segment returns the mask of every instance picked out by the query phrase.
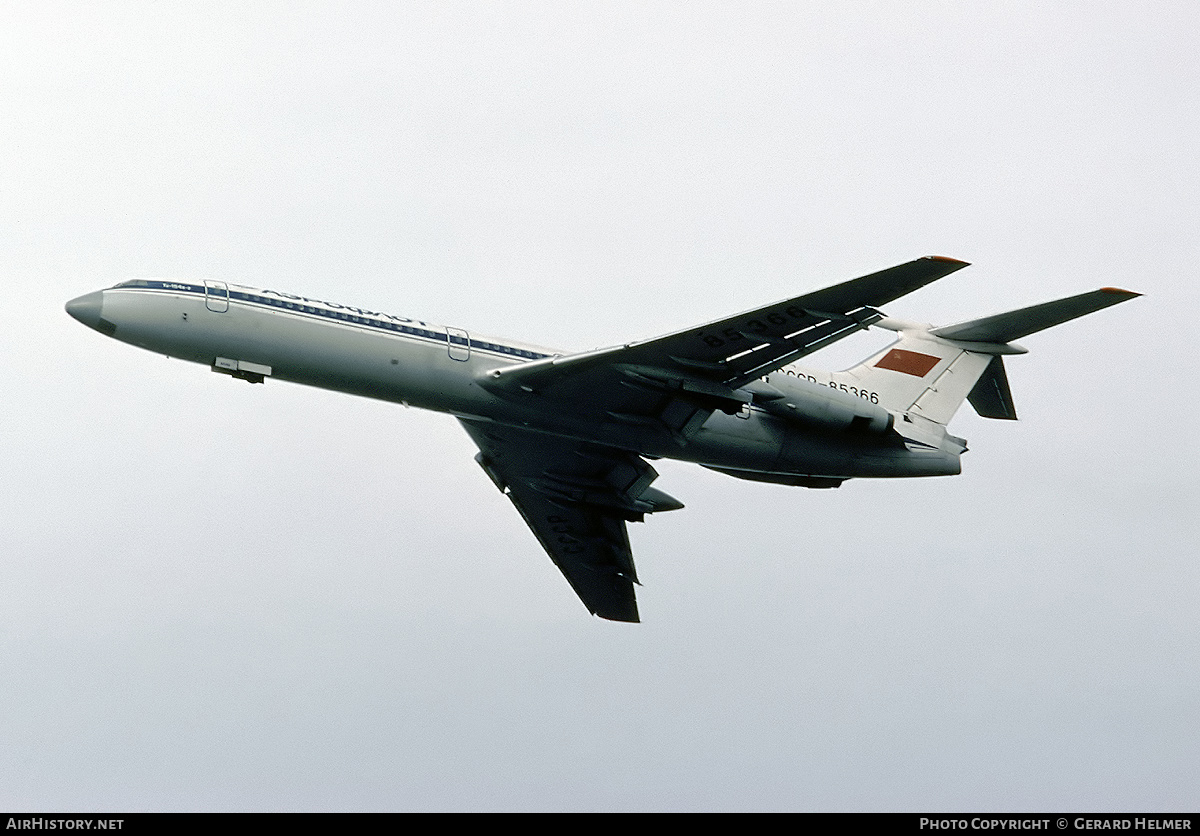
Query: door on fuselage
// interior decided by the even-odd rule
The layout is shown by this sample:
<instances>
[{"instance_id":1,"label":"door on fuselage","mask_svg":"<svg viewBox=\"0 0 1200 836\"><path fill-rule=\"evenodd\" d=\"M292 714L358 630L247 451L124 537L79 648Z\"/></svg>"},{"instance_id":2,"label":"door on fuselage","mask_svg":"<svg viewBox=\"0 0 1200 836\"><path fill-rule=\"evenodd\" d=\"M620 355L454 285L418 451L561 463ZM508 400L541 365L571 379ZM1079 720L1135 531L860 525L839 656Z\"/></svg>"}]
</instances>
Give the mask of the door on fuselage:
<instances>
[{"instance_id":1,"label":"door on fuselage","mask_svg":"<svg viewBox=\"0 0 1200 836\"><path fill-rule=\"evenodd\" d=\"M470 357L470 339L468 333L464 330L456 328L446 327L448 342L448 354L451 359L461 361L467 361Z\"/></svg>"},{"instance_id":2,"label":"door on fuselage","mask_svg":"<svg viewBox=\"0 0 1200 836\"><path fill-rule=\"evenodd\" d=\"M227 286L225 282L209 280L205 280L204 284L205 290L205 300L207 309L211 311L223 313L228 311L229 307L229 295Z\"/></svg>"}]
</instances>

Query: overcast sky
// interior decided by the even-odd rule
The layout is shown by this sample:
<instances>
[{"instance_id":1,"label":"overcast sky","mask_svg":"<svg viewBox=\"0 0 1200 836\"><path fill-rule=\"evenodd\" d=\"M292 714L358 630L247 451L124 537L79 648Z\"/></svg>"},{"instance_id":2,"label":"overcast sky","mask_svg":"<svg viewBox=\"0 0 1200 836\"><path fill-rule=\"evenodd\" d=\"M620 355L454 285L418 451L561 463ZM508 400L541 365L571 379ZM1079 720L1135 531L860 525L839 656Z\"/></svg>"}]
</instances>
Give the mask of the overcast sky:
<instances>
[{"instance_id":1,"label":"overcast sky","mask_svg":"<svg viewBox=\"0 0 1200 836\"><path fill-rule=\"evenodd\" d=\"M0 8L0 441L5 452L0 497L0 808L41 810L1195 810L1200 754L1197 381L1195 377L1200 6L1191 0L1153 2L591 3L40 3ZM983 421L966 406L950 427L971 445L959 478L849 482L836 492L758 485L663 461L657 485L689 506L632 527L642 625L591 619L507 501L472 461L473 445L451 417L275 382L255 387L104 338L64 314L65 300L133 276L208 277L284 290L575 351L656 335L929 254L957 256L975 265L887 307L888 314L946 324L1104 286L1130 287L1145 297L1024 340L1031 353L1007 363L1021 422ZM887 339L872 332L810 358L812 365L848 366Z\"/></svg>"}]
</instances>

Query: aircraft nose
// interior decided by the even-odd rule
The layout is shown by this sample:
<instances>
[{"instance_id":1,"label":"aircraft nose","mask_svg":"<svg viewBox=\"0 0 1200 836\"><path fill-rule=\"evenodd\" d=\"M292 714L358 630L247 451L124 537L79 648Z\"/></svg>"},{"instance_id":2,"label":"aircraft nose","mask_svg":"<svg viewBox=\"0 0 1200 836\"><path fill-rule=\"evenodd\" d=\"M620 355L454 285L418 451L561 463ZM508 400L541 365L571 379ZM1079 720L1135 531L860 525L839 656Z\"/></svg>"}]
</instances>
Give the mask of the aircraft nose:
<instances>
[{"instance_id":1,"label":"aircraft nose","mask_svg":"<svg viewBox=\"0 0 1200 836\"><path fill-rule=\"evenodd\" d=\"M91 328L101 330L102 319L101 315L103 300L103 291L95 291L68 301L65 306L66 312L78 321Z\"/></svg>"}]
</instances>

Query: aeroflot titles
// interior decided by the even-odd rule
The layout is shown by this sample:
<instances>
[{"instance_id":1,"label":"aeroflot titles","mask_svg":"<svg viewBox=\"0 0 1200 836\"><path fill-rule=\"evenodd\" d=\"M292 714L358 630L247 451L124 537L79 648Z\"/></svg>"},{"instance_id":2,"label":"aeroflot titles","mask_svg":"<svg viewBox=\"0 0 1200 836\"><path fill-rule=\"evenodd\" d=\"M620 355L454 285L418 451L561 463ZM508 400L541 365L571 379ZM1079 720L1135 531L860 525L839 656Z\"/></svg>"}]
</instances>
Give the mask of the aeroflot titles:
<instances>
[{"instance_id":1,"label":"aeroflot titles","mask_svg":"<svg viewBox=\"0 0 1200 836\"><path fill-rule=\"evenodd\" d=\"M268 294L290 301L303 302L312 305L320 305L333 310L348 312L361 317L370 317L389 320L396 323L427 328L437 328L426 322L384 313L370 311L359 308L271 290L261 290L262 295ZM548 355L527 349L473 339L470 343L471 349L481 349L531 359L538 359ZM462 345L467 344L466 333L457 329L447 329L447 334L434 337L440 340L444 336L451 343ZM252 301L265 301L262 296L258 297L243 293L238 295ZM360 324L371 325L370 321L354 320ZM410 332L425 336L434 336L426 332ZM279 302L269 302L273 307L278 307ZM315 309L310 308L308 312L317 313Z\"/></svg>"},{"instance_id":2,"label":"aeroflot titles","mask_svg":"<svg viewBox=\"0 0 1200 836\"><path fill-rule=\"evenodd\" d=\"M356 307L338 304L306 297L269 290L263 290L262 294L271 294L286 299L322 305L332 309L344 310L356 313L360 315L387 319L398 322L407 323L412 323L427 327L429 326L424 321L414 320L385 313L370 311Z\"/></svg>"}]
</instances>

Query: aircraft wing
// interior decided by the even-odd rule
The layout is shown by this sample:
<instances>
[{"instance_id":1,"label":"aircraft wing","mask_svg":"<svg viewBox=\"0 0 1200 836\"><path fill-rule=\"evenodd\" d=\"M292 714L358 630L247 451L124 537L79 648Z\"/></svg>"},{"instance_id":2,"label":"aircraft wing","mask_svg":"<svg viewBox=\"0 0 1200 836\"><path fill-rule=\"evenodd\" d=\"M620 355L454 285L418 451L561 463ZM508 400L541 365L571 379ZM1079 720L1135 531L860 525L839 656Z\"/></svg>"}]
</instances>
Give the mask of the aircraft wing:
<instances>
[{"instance_id":1,"label":"aircraft wing","mask_svg":"<svg viewBox=\"0 0 1200 836\"><path fill-rule=\"evenodd\" d=\"M683 505L649 486L658 473L639 456L615 449L486 422L459 419L480 450L476 460L497 486L509 497L549 555L591 613L612 621L639 622L634 588L637 578L625 522L642 519L642 514L679 508Z\"/></svg>"},{"instance_id":2,"label":"aircraft wing","mask_svg":"<svg viewBox=\"0 0 1200 836\"><path fill-rule=\"evenodd\" d=\"M749 382L874 323L883 316L876 308L968 265L964 262L940 256L930 256L710 323L646 341L584 353L549 358L490 370L479 383L497 395L518 399L538 396L579 417L666 430L680 445L716 409L734 414L751 399L747 393L735 391Z\"/></svg>"}]
</instances>

